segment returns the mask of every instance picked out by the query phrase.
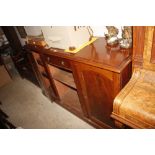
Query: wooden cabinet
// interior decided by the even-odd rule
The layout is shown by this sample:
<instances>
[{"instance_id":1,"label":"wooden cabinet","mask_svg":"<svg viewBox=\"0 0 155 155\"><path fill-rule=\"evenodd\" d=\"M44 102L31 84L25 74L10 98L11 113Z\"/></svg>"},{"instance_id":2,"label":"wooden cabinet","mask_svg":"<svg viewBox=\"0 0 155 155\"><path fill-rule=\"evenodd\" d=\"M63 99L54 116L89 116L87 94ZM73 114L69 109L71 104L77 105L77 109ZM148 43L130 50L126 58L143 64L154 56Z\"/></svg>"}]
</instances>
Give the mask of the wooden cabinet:
<instances>
[{"instance_id":1,"label":"wooden cabinet","mask_svg":"<svg viewBox=\"0 0 155 155\"><path fill-rule=\"evenodd\" d=\"M112 120L111 120L110 116L112 109L112 105L114 93L114 83L113 76L114 76L113 72L112 72L98 68L92 66L75 63L76 73L78 77L78 81L77 82L80 86L81 84L81 89L84 100L88 114L88 116L91 120L103 125L103 126L107 127L107 125L112 126L113 124Z\"/></svg>"},{"instance_id":2,"label":"wooden cabinet","mask_svg":"<svg viewBox=\"0 0 155 155\"><path fill-rule=\"evenodd\" d=\"M41 80L45 89L50 95L51 100L54 101L79 117L98 128L115 128L112 120L110 117L112 111L114 98L129 80L131 76L131 57L132 49L126 50L122 50L119 46L111 48L106 45L104 38L100 38L90 45L86 47L79 52L75 54L66 53L62 50L57 49L53 50L53 49L44 48L34 45L27 45L26 47L32 54L34 58L39 74ZM37 51L39 55L35 55Z\"/></svg>"},{"instance_id":3,"label":"wooden cabinet","mask_svg":"<svg viewBox=\"0 0 155 155\"><path fill-rule=\"evenodd\" d=\"M129 75L125 77L123 72L119 73L119 74L112 71L103 69L88 65L84 64L74 63L74 73L78 78L77 77L77 82L80 86L80 90L82 93L83 100L86 107L86 111L88 112L88 118L92 121L106 128L113 127L114 127L114 125L113 121L110 116L113 108L113 100L114 98L120 90L125 84L122 80L123 80L122 77L126 78L126 81L128 81L130 77L129 76L131 75ZM128 74L130 70L131 72L131 64L129 64L126 69L128 70Z\"/></svg>"}]
</instances>

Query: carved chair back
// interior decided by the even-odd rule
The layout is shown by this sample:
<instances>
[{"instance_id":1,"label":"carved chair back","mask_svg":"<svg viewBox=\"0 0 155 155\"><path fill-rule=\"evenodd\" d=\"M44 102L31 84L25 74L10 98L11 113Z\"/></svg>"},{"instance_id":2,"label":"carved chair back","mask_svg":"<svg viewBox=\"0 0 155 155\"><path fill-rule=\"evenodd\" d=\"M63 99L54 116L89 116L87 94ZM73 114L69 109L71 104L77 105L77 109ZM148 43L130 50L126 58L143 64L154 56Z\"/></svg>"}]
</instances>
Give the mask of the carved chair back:
<instances>
[{"instance_id":1,"label":"carved chair back","mask_svg":"<svg viewBox=\"0 0 155 155\"><path fill-rule=\"evenodd\" d=\"M143 69L155 71L155 27L153 26L134 26L133 29L133 71L135 67L136 68L143 68Z\"/></svg>"}]
</instances>

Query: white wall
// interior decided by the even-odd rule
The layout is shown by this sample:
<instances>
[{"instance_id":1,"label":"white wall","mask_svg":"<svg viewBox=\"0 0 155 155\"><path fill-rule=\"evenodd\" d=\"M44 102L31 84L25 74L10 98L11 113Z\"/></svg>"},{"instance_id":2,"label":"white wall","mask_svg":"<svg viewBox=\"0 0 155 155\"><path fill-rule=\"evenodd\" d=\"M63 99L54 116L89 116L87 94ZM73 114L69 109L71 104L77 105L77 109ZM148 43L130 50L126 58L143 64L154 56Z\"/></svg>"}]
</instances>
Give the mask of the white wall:
<instances>
[{"instance_id":1,"label":"white wall","mask_svg":"<svg viewBox=\"0 0 155 155\"><path fill-rule=\"evenodd\" d=\"M104 33L107 33L107 30L105 26L91 26L91 28L92 28L94 32L94 36L99 36L100 37L104 36ZM118 28L119 32L118 37L121 38L121 33L122 35L121 30L121 26L115 26Z\"/></svg>"},{"instance_id":2,"label":"white wall","mask_svg":"<svg viewBox=\"0 0 155 155\"><path fill-rule=\"evenodd\" d=\"M94 37L95 36L103 37L104 35L107 31L106 27L104 26L91 26L92 29L94 33ZM32 35L36 36L34 35L40 35L41 33L41 27L39 26L25 26L26 32L28 34L34 36ZM18 33L16 26L15 29L19 38L19 41L20 39L22 45L26 45L25 44L26 39L20 37L19 32ZM119 32L118 37L121 38L121 26L116 26L119 30Z\"/></svg>"},{"instance_id":3,"label":"white wall","mask_svg":"<svg viewBox=\"0 0 155 155\"><path fill-rule=\"evenodd\" d=\"M38 36L42 34L41 29L41 27L39 26L24 26L25 30L27 34L27 35L32 36Z\"/></svg>"},{"instance_id":4,"label":"white wall","mask_svg":"<svg viewBox=\"0 0 155 155\"><path fill-rule=\"evenodd\" d=\"M28 35L37 36L41 34L41 27L39 26L24 26L25 30ZM25 44L26 38L21 38L19 33L16 27L14 27L20 41L22 46L26 45Z\"/></svg>"}]
</instances>

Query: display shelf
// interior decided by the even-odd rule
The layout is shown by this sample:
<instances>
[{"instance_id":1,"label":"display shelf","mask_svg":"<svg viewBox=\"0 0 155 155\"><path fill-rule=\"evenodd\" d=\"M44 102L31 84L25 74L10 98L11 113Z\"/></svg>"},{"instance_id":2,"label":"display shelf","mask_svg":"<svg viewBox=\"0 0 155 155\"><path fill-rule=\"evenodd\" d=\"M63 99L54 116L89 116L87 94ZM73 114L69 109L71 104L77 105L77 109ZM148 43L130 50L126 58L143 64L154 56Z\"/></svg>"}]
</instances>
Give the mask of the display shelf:
<instances>
[{"instance_id":1,"label":"display shelf","mask_svg":"<svg viewBox=\"0 0 155 155\"><path fill-rule=\"evenodd\" d=\"M74 89L76 89L76 86L74 81L73 74L71 72L58 68L51 65L48 65L53 78L54 79L65 84L66 85L67 85L73 88Z\"/></svg>"},{"instance_id":2,"label":"display shelf","mask_svg":"<svg viewBox=\"0 0 155 155\"><path fill-rule=\"evenodd\" d=\"M56 80L54 80L54 82L58 91L61 102L61 104L66 106L68 107L72 107L73 110L81 114L82 114L82 111L78 95L76 90L73 89L60 82Z\"/></svg>"}]
</instances>

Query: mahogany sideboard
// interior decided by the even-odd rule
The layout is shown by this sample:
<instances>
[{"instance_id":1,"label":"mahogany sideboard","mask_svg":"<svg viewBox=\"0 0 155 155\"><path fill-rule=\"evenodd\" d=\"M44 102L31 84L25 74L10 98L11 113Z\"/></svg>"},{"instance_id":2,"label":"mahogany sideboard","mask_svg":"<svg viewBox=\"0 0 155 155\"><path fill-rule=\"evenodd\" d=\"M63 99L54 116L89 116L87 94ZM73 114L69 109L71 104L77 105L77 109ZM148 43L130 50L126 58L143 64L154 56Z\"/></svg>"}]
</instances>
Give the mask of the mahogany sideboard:
<instances>
[{"instance_id":1,"label":"mahogany sideboard","mask_svg":"<svg viewBox=\"0 0 155 155\"><path fill-rule=\"evenodd\" d=\"M87 46L75 54L69 53L64 52L64 50L45 47L34 44L29 44L25 45L25 48L29 54L29 57L34 70L43 92L51 101L54 101L79 117L92 125L97 128L115 128L114 123L110 116L112 112L113 106L113 101L116 96L129 80L131 76L132 71L131 58L132 53L132 49L122 49L118 46L114 47L108 47L104 38L101 37L91 44Z\"/></svg>"}]
</instances>

